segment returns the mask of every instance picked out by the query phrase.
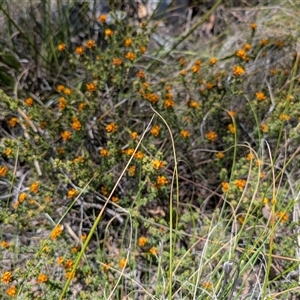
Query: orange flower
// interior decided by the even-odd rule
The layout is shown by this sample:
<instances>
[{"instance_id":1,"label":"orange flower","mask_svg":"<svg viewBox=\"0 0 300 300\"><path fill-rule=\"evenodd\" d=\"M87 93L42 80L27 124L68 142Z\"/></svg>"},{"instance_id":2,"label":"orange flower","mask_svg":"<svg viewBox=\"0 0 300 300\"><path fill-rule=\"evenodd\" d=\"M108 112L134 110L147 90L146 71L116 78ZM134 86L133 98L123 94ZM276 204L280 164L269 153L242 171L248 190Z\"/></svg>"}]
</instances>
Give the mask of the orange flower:
<instances>
[{"instance_id":1,"label":"orange flower","mask_svg":"<svg viewBox=\"0 0 300 300\"><path fill-rule=\"evenodd\" d=\"M27 97L24 101L24 104L29 107L33 105L33 100L30 96L28 99Z\"/></svg>"},{"instance_id":2,"label":"orange flower","mask_svg":"<svg viewBox=\"0 0 300 300\"><path fill-rule=\"evenodd\" d=\"M8 122L9 126L14 127L15 127L18 122L19 122L18 118L14 117L12 117Z\"/></svg>"},{"instance_id":3,"label":"orange flower","mask_svg":"<svg viewBox=\"0 0 300 300\"><path fill-rule=\"evenodd\" d=\"M119 200L120 199L116 196L113 196L111 199L112 202L117 203Z\"/></svg>"},{"instance_id":4,"label":"orange flower","mask_svg":"<svg viewBox=\"0 0 300 300\"><path fill-rule=\"evenodd\" d=\"M174 101L171 99L166 99L164 102L164 107L169 108L173 107L174 105Z\"/></svg>"},{"instance_id":5,"label":"orange flower","mask_svg":"<svg viewBox=\"0 0 300 300\"><path fill-rule=\"evenodd\" d=\"M129 156L130 156L134 153L134 149L133 148L129 148L124 151L124 153Z\"/></svg>"},{"instance_id":6,"label":"orange flower","mask_svg":"<svg viewBox=\"0 0 300 300\"><path fill-rule=\"evenodd\" d=\"M57 47L58 51L62 52L63 51L66 49L66 44L64 43L60 43Z\"/></svg>"},{"instance_id":7,"label":"orange flower","mask_svg":"<svg viewBox=\"0 0 300 300\"><path fill-rule=\"evenodd\" d=\"M1 278L1 282L5 283L6 284L7 284L11 281L12 277L12 273L8 271L4 273Z\"/></svg>"},{"instance_id":8,"label":"orange flower","mask_svg":"<svg viewBox=\"0 0 300 300\"><path fill-rule=\"evenodd\" d=\"M164 166L164 162L161 161L157 159L156 159L154 160L153 160L152 164L154 169L158 170L159 169L163 167Z\"/></svg>"},{"instance_id":9,"label":"orange flower","mask_svg":"<svg viewBox=\"0 0 300 300\"><path fill-rule=\"evenodd\" d=\"M75 48L75 53L78 55L82 55L84 52L84 47L83 46L79 46Z\"/></svg>"},{"instance_id":10,"label":"orange flower","mask_svg":"<svg viewBox=\"0 0 300 300\"><path fill-rule=\"evenodd\" d=\"M215 141L217 139L218 135L213 131L209 131L209 132L205 134L205 136L208 140L213 141Z\"/></svg>"},{"instance_id":11,"label":"orange flower","mask_svg":"<svg viewBox=\"0 0 300 300\"><path fill-rule=\"evenodd\" d=\"M109 124L105 127L106 131L106 132L111 133L115 132L118 128L118 125L117 125L113 122Z\"/></svg>"},{"instance_id":12,"label":"orange flower","mask_svg":"<svg viewBox=\"0 0 300 300\"><path fill-rule=\"evenodd\" d=\"M37 203L36 202L34 199L33 199L31 199L27 202L32 205Z\"/></svg>"},{"instance_id":13,"label":"orange flower","mask_svg":"<svg viewBox=\"0 0 300 300\"><path fill-rule=\"evenodd\" d=\"M81 163L85 162L84 161L84 158L81 156L79 156L75 158L74 157L73 162L74 164Z\"/></svg>"},{"instance_id":14,"label":"orange flower","mask_svg":"<svg viewBox=\"0 0 300 300\"><path fill-rule=\"evenodd\" d=\"M65 276L68 280L70 278L72 281L75 277L75 271L74 274L71 270L70 272L66 272Z\"/></svg>"},{"instance_id":15,"label":"orange flower","mask_svg":"<svg viewBox=\"0 0 300 300\"><path fill-rule=\"evenodd\" d=\"M45 246L45 248L44 246L42 250L47 253L51 252L50 251L50 247L49 246Z\"/></svg>"},{"instance_id":16,"label":"orange flower","mask_svg":"<svg viewBox=\"0 0 300 300\"><path fill-rule=\"evenodd\" d=\"M157 94L151 93L147 93L146 95L145 93L145 98L150 102L154 104L158 101L159 97Z\"/></svg>"},{"instance_id":17,"label":"orange flower","mask_svg":"<svg viewBox=\"0 0 300 300\"><path fill-rule=\"evenodd\" d=\"M247 54L245 50L243 49L239 49L241 50L236 51L235 55L236 53L236 57L237 56L244 60L247 58Z\"/></svg>"},{"instance_id":18,"label":"orange flower","mask_svg":"<svg viewBox=\"0 0 300 300\"><path fill-rule=\"evenodd\" d=\"M44 199L45 201L49 203L51 200L50 196L46 196Z\"/></svg>"},{"instance_id":19,"label":"orange flower","mask_svg":"<svg viewBox=\"0 0 300 300\"><path fill-rule=\"evenodd\" d=\"M261 131L265 133L268 132L268 125L264 124L261 124L260 129L261 127Z\"/></svg>"},{"instance_id":20,"label":"orange flower","mask_svg":"<svg viewBox=\"0 0 300 300\"><path fill-rule=\"evenodd\" d=\"M129 176L131 177L135 176L136 170L136 166L132 165L134 166L130 166L127 171Z\"/></svg>"},{"instance_id":21,"label":"orange flower","mask_svg":"<svg viewBox=\"0 0 300 300\"><path fill-rule=\"evenodd\" d=\"M5 241L1 241L1 243L0 244L2 248L8 248L9 247L9 243Z\"/></svg>"},{"instance_id":22,"label":"orange flower","mask_svg":"<svg viewBox=\"0 0 300 300\"><path fill-rule=\"evenodd\" d=\"M116 66L120 66L122 64L122 60L119 58L113 58L112 62L114 66L115 65Z\"/></svg>"},{"instance_id":23,"label":"orange flower","mask_svg":"<svg viewBox=\"0 0 300 300\"><path fill-rule=\"evenodd\" d=\"M267 176L266 173L262 173L264 172L260 173L260 178L262 179L266 177Z\"/></svg>"},{"instance_id":24,"label":"orange flower","mask_svg":"<svg viewBox=\"0 0 300 300\"><path fill-rule=\"evenodd\" d=\"M147 238L143 236L139 238L138 243L139 247L144 247L145 246L147 242Z\"/></svg>"},{"instance_id":25,"label":"orange flower","mask_svg":"<svg viewBox=\"0 0 300 300\"><path fill-rule=\"evenodd\" d=\"M141 78L145 78L145 73L141 70L140 70L136 73L136 77Z\"/></svg>"},{"instance_id":26,"label":"orange flower","mask_svg":"<svg viewBox=\"0 0 300 300\"><path fill-rule=\"evenodd\" d=\"M227 182L223 182L221 183L223 192L225 193L229 191L229 183Z\"/></svg>"},{"instance_id":27,"label":"orange flower","mask_svg":"<svg viewBox=\"0 0 300 300\"><path fill-rule=\"evenodd\" d=\"M12 286L8 289L6 291L7 295L11 296L9 297L14 297L16 294L16 288L14 285Z\"/></svg>"},{"instance_id":28,"label":"orange flower","mask_svg":"<svg viewBox=\"0 0 300 300\"><path fill-rule=\"evenodd\" d=\"M262 92L258 91L260 92L257 92L255 93L257 100L261 101L266 99L266 95Z\"/></svg>"},{"instance_id":29,"label":"orange flower","mask_svg":"<svg viewBox=\"0 0 300 300\"><path fill-rule=\"evenodd\" d=\"M65 153L65 151L63 147L59 147L55 149L57 150L56 151L60 154L61 154Z\"/></svg>"},{"instance_id":30,"label":"orange flower","mask_svg":"<svg viewBox=\"0 0 300 300\"><path fill-rule=\"evenodd\" d=\"M120 268L125 268L127 263L127 259L126 258L122 258L119 263Z\"/></svg>"},{"instance_id":31,"label":"orange flower","mask_svg":"<svg viewBox=\"0 0 300 300\"><path fill-rule=\"evenodd\" d=\"M235 180L234 184L241 190L245 187L247 181L243 179L238 179L240 180Z\"/></svg>"},{"instance_id":32,"label":"orange flower","mask_svg":"<svg viewBox=\"0 0 300 300\"><path fill-rule=\"evenodd\" d=\"M58 265L62 265L63 261L64 263L64 258L65 257L61 256L57 258L57 261Z\"/></svg>"},{"instance_id":33,"label":"orange flower","mask_svg":"<svg viewBox=\"0 0 300 300\"><path fill-rule=\"evenodd\" d=\"M181 66L183 66L187 65L187 62L185 58L184 57L180 57L179 62Z\"/></svg>"},{"instance_id":34,"label":"orange flower","mask_svg":"<svg viewBox=\"0 0 300 300\"><path fill-rule=\"evenodd\" d=\"M19 207L20 203L19 201L15 201L17 202L13 203L13 208L16 209Z\"/></svg>"},{"instance_id":35,"label":"orange flower","mask_svg":"<svg viewBox=\"0 0 300 300\"><path fill-rule=\"evenodd\" d=\"M58 85L56 88L56 90L59 92L61 92L66 88L62 85Z\"/></svg>"},{"instance_id":36,"label":"orange flower","mask_svg":"<svg viewBox=\"0 0 300 300\"><path fill-rule=\"evenodd\" d=\"M215 65L217 62L217 58L213 57L209 59L211 60L208 62L212 65Z\"/></svg>"},{"instance_id":37,"label":"orange flower","mask_svg":"<svg viewBox=\"0 0 300 300\"><path fill-rule=\"evenodd\" d=\"M142 152L143 151L138 151L136 152L134 157L137 159L141 159L139 160L143 159L144 155Z\"/></svg>"},{"instance_id":38,"label":"orange flower","mask_svg":"<svg viewBox=\"0 0 300 300\"><path fill-rule=\"evenodd\" d=\"M253 23L250 24L250 28L253 30L255 30L257 28L257 24L253 22Z\"/></svg>"},{"instance_id":39,"label":"orange flower","mask_svg":"<svg viewBox=\"0 0 300 300\"><path fill-rule=\"evenodd\" d=\"M201 60L196 60L196 63L195 61L194 65L199 66L201 66L202 62Z\"/></svg>"},{"instance_id":40,"label":"orange flower","mask_svg":"<svg viewBox=\"0 0 300 300\"><path fill-rule=\"evenodd\" d=\"M69 260L65 261L64 265L65 269L69 269L73 268L74 264L72 260L71 259L67 259Z\"/></svg>"},{"instance_id":41,"label":"orange flower","mask_svg":"<svg viewBox=\"0 0 300 300\"><path fill-rule=\"evenodd\" d=\"M104 196L108 195L107 186L102 186L101 188L101 192Z\"/></svg>"},{"instance_id":42,"label":"orange flower","mask_svg":"<svg viewBox=\"0 0 300 300\"><path fill-rule=\"evenodd\" d=\"M77 190L74 188L73 188L69 190L67 196L68 199L72 198L78 194Z\"/></svg>"},{"instance_id":43,"label":"orange flower","mask_svg":"<svg viewBox=\"0 0 300 300\"><path fill-rule=\"evenodd\" d=\"M260 166L263 165L263 161L258 159L255 164L256 166Z\"/></svg>"},{"instance_id":44,"label":"orange flower","mask_svg":"<svg viewBox=\"0 0 300 300\"><path fill-rule=\"evenodd\" d=\"M58 100L58 107L61 111L62 110L66 108L66 103L67 105L66 100L64 97L60 97Z\"/></svg>"},{"instance_id":45,"label":"orange flower","mask_svg":"<svg viewBox=\"0 0 300 300\"><path fill-rule=\"evenodd\" d=\"M157 179L157 185L159 186L163 186L167 184L168 182L167 178L164 176L158 176Z\"/></svg>"},{"instance_id":46,"label":"orange flower","mask_svg":"<svg viewBox=\"0 0 300 300\"><path fill-rule=\"evenodd\" d=\"M234 111L228 111L228 115L232 117L234 117L236 114L236 112Z\"/></svg>"},{"instance_id":47,"label":"orange flower","mask_svg":"<svg viewBox=\"0 0 300 300\"><path fill-rule=\"evenodd\" d=\"M262 203L266 206L268 206L269 201L268 198L265 197L262 199Z\"/></svg>"},{"instance_id":48,"label":"orange flower","mask_svg":"<svg viewBox=\"0 0 300 300\"><path fill-rule=\"evenodd\" d=\"M95 47L95 40L89 39L91 40L86 41L85 45L86 47L86 48L90 49L94 47Z\"/></svg>"},{"instance_id":49,"label":"orange flower","mask_svg":"<svg viewBox=\"0 0 300 300\"><path fill-rule=\"evenodd\" d=\"M197 101L191 100L191 102L190 100L188 104L190 108L191 107L197 109L195 108L199 108L200 105L199 104Z\"/></svg>"},{"instance_id":50,"label":"orange flower","mask_svg":"<svg viewBox=\"0 0 300 300\"><path fill-rule=\"evenodd\" d=\"M110 154L108 150L103 148L101 149L100 150L100 155L104 157L108 157Z\"/></svg>"},{"instance_id":51,"label":"orange flower","mask_svg":"<svg viewBox=\"0 0 300 300\"><path fill-rule=\"evenodd\" d=\"M246 43L243 48L246 50L244 51L249 51L251 48L251 44L247 43Z\"/></svg>"},{"instance_id":52,"label":"orange flower","mask_svg":"<svg viewBox=\"0 0 300 300\"><path fill-rule=\"evenodd\" d=\"M102 23L105 23L107 20L107 16L105 14L101 14L98 18L98 21Z\"/></svg>"},{"instance_id":53,"label":"orange flower","mask_svg":"<svg viewBox=\"0 0 300 300\"><path fill-rule=\"evenodd\" d=\"M85 241L87 237L87 234L85 233L83 233L80 238L82 241Z\"/></svg>"},{"instance_id":54,"label":"orange flower","mask_svg":"<svg viewBox=\"0 0 300 300\"><path fill-rule=\"evenodd\" d=\"M230 133L234 134L236 131L236 129L234 125L233 124L229 124L227 127L230 132Z\"/></svg>"},{"instance_id":55,"label":"orange flower","mask_svg":"<svg viewBox=\"0 0 300 300\"><path fill-rule=\"evenodd\" d=\"M139 48L141 53L144 54L146 52L147 48L144 46L140 46Z\"/></svg>"},{"instance_id":56,"label":"orange flower","mask_svg":"<svg viewBox=\"0 0 300 300\"><path fill-rule=\"evenodd\" d=\"M82 126L79 120L75 117L72 119L72 123L71 127L75 130L78 131L80 130Z\"/></svg>"},{"instance_id":57,"label":"orange flower","mask_svg":"<svg viewBox=\"0 0 300 300\"><path fill-rule=\"evenodd\" d=\"M31 192L36 193L37 193L39 185L39 183L37 182L35 182L31 184L29 188Z\"/></svg>"},{"instance_id":58,"label":"orange flower","mask_svg":"<svg viewBox=\"0 0 300 300\"><path fill-rule=\"evenodd\" d=\"M6 156L10 156L12 153L12 149L10 148L6 148L4 152ZM1 172L1 166L0 168L0 174Z\"/></svg>"},{"instance_id":59,"label":"orange flower","mask_svg":"<svg viewBox=\"0 0 300 300\"><path fill-rule=\"evenodd\" d=\"M207 82L205 85L208 90L212 89L215 85L212 83Z\"/></svg>"},{"instance_id":60,"label":"orange flower","mask_svg":"<svg viewBox=\"0 0 300 300\"><path fill-rule=\"evenodd\" d=\"M263 38L260 42L261 46L265 46L269 43L268 40L264 39Z\"/></svg>"},{"instance_id":61,"label":"orange flower","mask_svg":"<svg viewBox=\"0 0 300 300\"><path fill-rule=\"evenodd\" d=\"M245 220L246 219L242 216L240 216L236 219L242 224L243 224Z\"/></svg>"},{"instance_id":62,"label":"orange flower","mask_svg":"<svg viewBox=\"0 0 300 300\"><path fill-rule=\"evenodd\" d=\"M56 226L52 231L50 235L50 237L53 241L54 240L61 234L63 229L62 224L61 226L60 224Z\"/></svg>"},{"instance_id":63,"label":"orange flower","mask_svg":"<svg viewBox=\"0 0 300 300\"><path fill-rule=\"evenodd\" d=\"M156 247L151 247L149 251L153 256L156 256L158 253L158 251Z\"/></svg>"},{"instance_id":64,"label":"orange flower","mask_svg":"<svg viewBox=\"0 0 300 300\"><path fill-rule=\"evenodd\" d=\"M285 222L289 219L289 215L285 212L279 211L281 212L277 212L277 214L276 214L279 219L281 220L279 221L283 223Z\"/></svg>"},{"instance_id":65,"label":"orange flower","mask_svg":"<svg viewBox=\"0 0 300 300\"><path fill-rule=\"evenodd\" d=\"M279 119L285 121L287 121L291 119L291 117L289 115L285 114L280 114Z\"/></svg>"},{"instance_id":66,"label":"orange flower","mask_svg":"<svg viewBox=\"0 0 300 300\"><path fill-rule=\"evenodd\" d=\"M195 65L192 66L191 71L194 73L198 73L200 69L200 66L195 64Z\"/></svg>"},{"instance_id":67,"label":"orange flower","mask_svg":"<svg viewBox=\"0 0 300 300\"><path fill-rule=\"evenodd\" d=\"M80 248L79 246L75 246L71 248L71 252L74 254L79 253L77 252L81 249Z\"/></svg>"},{"instance_id":68,"label":"orange flower","mask_svg":"<svg viewBox=\"0 0 300 300\"><path fill-rule=\"evenodd\" d=\"M92 92L96 90L97 86L93 81L92 83L88 83L87 82L86 87L88 91Z\"/></svg>"},{"instance_id":69,"label":"orange flower","mask_svg":"<svg viewBox=\"0 0 300 300\"><path fill-rule=\"evenodd\" d=\"M48 277L46 275L41 273L42 274L39 274L37 279L37 283L43 283L48 281Z\"/></svg>"},{"instance_id":70,"label":"orange flower","mask_svg":"<svg viewBox=\"0 0 300 300\"><path fill-rule=\"evenodd\" d=\"M214 155L219 159L224 158L224 156L225 156L223 152L218 152Z\"/></svg>"},{"instance_id":71,"label":"orange flower","mask_svg":"<svg viewBox=\"0 0 300 300\"><path fill-rule=\"evenodd\" d=\"M205 282L201 285L205 288L204 289L208 290L212 289L213 285L211 282Z\"/></svg>"},{"instance_id":72,"label":"orange flower","mask_svg":"<svg viewBox=\"0 0 300 300\"><path fill-rule=\"evenodd\" d=\"M84 102L83 102L79 104L78 107L78 111L82 111L85 107L87 104Z\"/></svg>"},{"instance_id":73,"label":"orange flower","mask_svg":"<svg viewBox=\"0 0 300 300\"><path fill-rule=\"evenodd\" d=\"M152 127L151 131L150 131L153 136L156 137L158 136L160 131L160 127L157 125L156 125Z\"/></svg>"},{"instance_id":74,"label":"orange flower","mask_svg":"<svg viewBox=\"0 0 300 300\"><path fill-rule=\"evenodd\" d=\"M133 140L137 140L138 138L139 137L137 132L132 132L131 131L130 136Z\"/></svg>"},{"instance_id":75,"label":"orange flower","mask_svg":"<svg viewBox=\"0 0 300 300\"><path fill-rule=\"evenodd\" d=\"M254 155L251 153L249 153L246 158L248 161L249 161L254 159Z\"/></svg>"},{"instance_id":76,"label":"orange flower","mask_svg":"<svg viewBox=\"0 0 300 300\"><path fill-rule=\"evenodd\" d=\"M126 53L125 58L132 61L134 60L136 56L134 52L130 51L131 52Z\"/></svg>"},{"instance_id":77,"label":"orange flower","mask_svg":"<svg viewBox=\"0 0 300 300\"><path fill-rule=\"evenodd\" d=\"M103 264L102 267L103 270L106 274L110 268L110 264Z\"/></svg>"},{"instance_id":78,"label":"orange flower","mask_svg":"<svg viewBox=\"0 0 300 300\"><path fill-rule=\"evenodd\" d=\"M132 40L129 36L128 39L127 37L124 43L124 46L127 47L128 47L132 44Z\"/></svg>"},{"instance_id":79,"label":"orange flower","mask_svg":"<svg viewBox=\"0 0 300 300\"><path fill-rule=\"evenodd\" d=\"M180 134L183 139L185 139L189 137L190 136L190 132L186 130L181 130Z\"/></svg>"},{"instance_id":80,"label":"orange flower","mask_svg":"<svg viewBox=\"0 0 300 300\"><path fill-rule=\"evenodd\" d=\"M72 92L73 91L69 88L64 88L63 93L66 95L70 95Z\"/></svg>"},{"instance_id":81,"label":"orange flower","mask_svg":"<svg viewBox=\"0 0 300 300\"><path fill-rule=\"evenodd\" d=\"M21 203L26 199L27 195L27 194L23 192L24 193L20 193L18 197L18 201Z\"/></svg>"},{"instance_id":82,"label":"orange flower","mask_svg":"<svg viewBox=\"0 0 300 300\"><path fill-rule=\"evenodd\" d=\"M69 140L71 137L71 132L69 131L65 131L61 133L61 136L64 141Z\"/></svg>"},{"instance_id":83,"label":"orange flower","mask_svg":"<svg viewBox=\"0 0 300 300\"><path fill-rule=\"evenodd\" d=\"M111 37L113 35L113 31L111 29L107 28L106 30L105 28L105 36L107 37Z\"/></svg>"},{"instance_id":84,"label":"orange flower","mask_svg":"<svg viewBox=\"0 0 300 300\"><path fill-rule=\"evenodd\" d=\"M142 85L145 90L147 90L149 87L149 83L148 82L144 82Z\"/></svg>"},{"instance_id":85,"label":"orange flower","mask_svg":"<svg viewBox=\"0 0 300 300\"><path fill-rule=\"evenodd\" d=\"M245 69L243 67L239 66L234 66L232 70L233 70L233 75L235 76L239 76L245 73Z\"/></svg>"},{"instance_id":86,"label":"orange flower","mask_svg":"<svg viewBox=\"0 0 300 300\"><path fill-rule=\"evenodd\" d=\"M0 166L0 177L2 177L6 176L8 169L6 166Z\"/></svg>"}]
</instances>

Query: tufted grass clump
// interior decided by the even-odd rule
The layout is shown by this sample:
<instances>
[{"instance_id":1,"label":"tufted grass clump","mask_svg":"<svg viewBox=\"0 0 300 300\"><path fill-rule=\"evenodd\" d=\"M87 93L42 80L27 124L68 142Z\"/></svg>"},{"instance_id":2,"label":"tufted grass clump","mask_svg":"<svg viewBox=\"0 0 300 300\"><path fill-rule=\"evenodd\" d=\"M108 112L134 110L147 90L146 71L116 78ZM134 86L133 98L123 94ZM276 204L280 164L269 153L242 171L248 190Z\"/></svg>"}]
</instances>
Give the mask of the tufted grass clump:
<instances>
[{"instance_id":1,"label":"tufted grass clump","mask_svg":"<svg viewBox=\"0 0 300 300\"><path fill-rule=\"evenodd\" d=\"M299 252L298 238L299 174L299 50L297 46L297 30L289 28L286 15L270 6L268 11L260 11L255 5L249 11L250 17L232 27L228 22L224 34L209 36L206 43L195 42L195 35L200 34L203 24L209 26L211 12L218 17L224 7L209 8L198 23L177 37L169 37L173 47L156 49L153 34L162 34L164 19L158 21L153 14L138 21L115 7L107 13L92 11L86 1L78 8L57 3L60 26L51 27L56 17L47 8L50 1L42 1L43 28L21 28L7 6L1 4L0 9L6 15L8 39L4 44L6 59L10 55L15 63L1 65L0 74L2 82L0 110L1 134L0 150L1 224L0 228L1 266L1 294L8 299L271 299L285 299L299 296L298 278ZM84 18L89 30L75 36L73 24L69 23L74 14ZM282 4L283 11L299 14L299 8ZM14 39L12 28L19 30L20 39ZM40 33L34 41L32 32ZM39 74L34 81L29 74ZM9 77L1 77L9 69ZM225 10L229 19L233 16ZM34 12L33 5L27 9Z\"/></svg>"}]
</instances>

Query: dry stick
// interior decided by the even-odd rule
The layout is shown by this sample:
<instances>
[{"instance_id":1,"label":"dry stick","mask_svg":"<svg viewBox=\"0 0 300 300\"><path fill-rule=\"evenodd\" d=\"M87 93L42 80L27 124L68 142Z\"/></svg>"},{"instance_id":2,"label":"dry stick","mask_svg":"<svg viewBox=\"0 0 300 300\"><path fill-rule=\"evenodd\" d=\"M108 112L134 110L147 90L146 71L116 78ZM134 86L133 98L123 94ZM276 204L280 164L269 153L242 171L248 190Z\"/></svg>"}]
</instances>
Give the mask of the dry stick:
<instances>
[{"instance_id":1,"label":"dry stick","mask_svg":"<svg viewBox=\"0 0 300 300\"><path fill-rule=\"evenodd\" d=\"M198 26L202 25L210 16L214 11L222 2L222 0L218 0L212 8L201 18L199 22L196 23L188 33L179 39L177 43L168 51L161 57L164 58L167 56L180 44L190 35L196 30Z\"/></svg>"}]
</instances>

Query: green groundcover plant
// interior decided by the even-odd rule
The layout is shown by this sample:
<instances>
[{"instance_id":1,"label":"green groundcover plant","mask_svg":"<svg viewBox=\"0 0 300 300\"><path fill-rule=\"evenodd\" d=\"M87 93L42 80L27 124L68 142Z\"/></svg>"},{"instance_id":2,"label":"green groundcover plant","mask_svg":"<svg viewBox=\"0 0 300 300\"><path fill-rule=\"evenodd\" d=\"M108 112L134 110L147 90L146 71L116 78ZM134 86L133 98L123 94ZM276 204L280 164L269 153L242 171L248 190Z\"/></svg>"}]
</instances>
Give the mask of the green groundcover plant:
<instances>
[{"instance_id":1,"label":"green groundcover plant","mask_svg":"<svg viewBox=\"0 0 300 300\"><path fill-rule=\"evenodd\" d=\"M105 13L90 10L89 1L80 4L55 2L57 14L52 13L53 2L44 0L38 7L33 3L20 13L22 26L6 1L1 1L0 7L5 23L6 40L1 41L0 92L0 154L0 200L1 294L5 299L296 299L299 295L299 245L298 241L299 185L299 123L300 119L298 25L299 6L291 2L282 3L276 8L260 3L251 7L223 6L219 0L188 27L179 37L168 35L171 47L157 46L154 36L168 34L166 23L146 15L138 21L121 7L110 2L112 11ZM206 38L206 43L194 39L223 11L224 32ZM231 24L233 10L237 19L243 16L245 20ZM78 23L69 23L74 14ZM248 11L248 18L239 11ZM82 33L81 21L86 25Z\"/></svg>"}]
</instances>

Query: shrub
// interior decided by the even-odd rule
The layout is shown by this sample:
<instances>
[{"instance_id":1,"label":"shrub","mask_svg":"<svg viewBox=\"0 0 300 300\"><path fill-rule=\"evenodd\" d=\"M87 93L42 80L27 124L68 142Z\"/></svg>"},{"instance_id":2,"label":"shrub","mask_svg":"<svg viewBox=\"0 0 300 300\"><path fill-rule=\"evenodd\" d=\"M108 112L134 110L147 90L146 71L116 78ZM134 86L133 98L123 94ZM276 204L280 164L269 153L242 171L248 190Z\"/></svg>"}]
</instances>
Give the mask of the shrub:
<instances>
[{"instance_id":1,"label":"shrub","mask_svg":"<svg viewBox=\"0 0 300 300\"><path fill-rule=\"evenodd\" d=\"M0 118L2 128L0 149L1 217L2 262L1 283L2 294L8 297L62 299L64 295L71 299L108 299L115 295L116 299L144 297L154 299L170 298L233 299L284 297L297 294L297 282L293 279L298 263L296 238L299 183L297 179L299 143L298 126L300 108L297 100L299 56L296 52L295 35L280 31L263 13L233 29L227 24L228 31L236 38L214 37L205 46L192 44L194 35L210 14L205 14L201 20L168 49L154 49L153 39L163 27L148 18L138 23L114 8L110 13L91 14L84 2L76 15L76 6L57 6L59 26L51 28L55 18L49 10L50 2L42 1L41 11L43 27L36 18L29 29L21 30L3 3L0 8L7 18L7 32L12 34L12 27L17 28L22 38L6 42L7 51L1 56L13 58L11 64L6 63L0 71L3 84ZM85 8L89 13L88 30L73 44L70 16L86 17ZM30 81L26 66L30 61L33 71L42 74L36 84ZM284 29L286 19L278 12ZM215 15L223 9L213 9ZM27 61L21 59L22 52Z\"/></svg>"}]
</instances>

